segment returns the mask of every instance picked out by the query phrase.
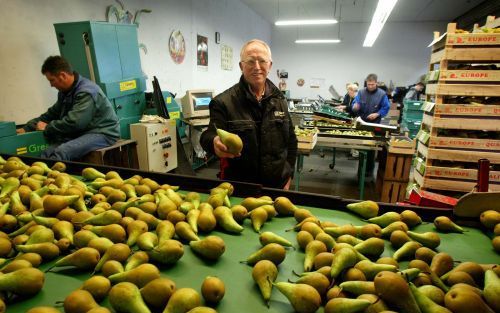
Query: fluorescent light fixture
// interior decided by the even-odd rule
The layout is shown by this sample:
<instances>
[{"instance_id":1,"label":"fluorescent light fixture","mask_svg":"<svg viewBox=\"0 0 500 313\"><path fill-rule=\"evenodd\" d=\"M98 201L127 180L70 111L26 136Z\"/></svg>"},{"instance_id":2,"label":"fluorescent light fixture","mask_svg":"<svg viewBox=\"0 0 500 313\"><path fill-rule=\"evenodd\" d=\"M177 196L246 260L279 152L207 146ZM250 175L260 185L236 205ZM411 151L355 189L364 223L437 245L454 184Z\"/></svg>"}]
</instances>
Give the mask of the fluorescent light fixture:
<instances>
[{"instance_id":1,"label":"fluorescent light fixture","mask_svg":"<svg viewBox=\"0 0 500 313\"><path fill-rule=\"evenodd\" d=\"M398 0L379 0L378 4L373 16L371 24L369 27L368 31L363 44L363 47L372 47L394 7Z\"/></svg>"},{"instance_id":2,"label":"fluorescent light fixture","mask_svg":"<svg viewBox=\"0 0 500 313\"><path fill-rule=\"evenodd\" d=\"M342 41L339 39L304 39L302 40L296 40L295 43L301 44L305 44L322 43L339 43Z\"/></svg>"},{"instance_id":3,"label":"fluorescent light fixture","mask_svg":"<svg viewBox=\"0 0 500 313\"><path fill-rule=\"evenodd\" d=\"M338 23L338 21L334 19L325 19L321 20L292 20L276 21L275 24L277 26L286 26L305 25L323 25L334 24Z\"/></svg>"}]
</instances>

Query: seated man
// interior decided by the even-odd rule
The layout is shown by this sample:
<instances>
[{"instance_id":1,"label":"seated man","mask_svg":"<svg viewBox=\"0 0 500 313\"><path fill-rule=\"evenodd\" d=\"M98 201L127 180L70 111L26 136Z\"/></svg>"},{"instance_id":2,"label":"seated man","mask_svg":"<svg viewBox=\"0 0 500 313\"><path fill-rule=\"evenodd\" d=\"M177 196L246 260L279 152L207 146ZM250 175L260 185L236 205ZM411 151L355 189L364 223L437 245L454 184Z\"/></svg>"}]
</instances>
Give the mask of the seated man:
<instances>
[{"instance_id":1,"label":"seated man","mask_svg":"<svg viewBox=\"0 0 500 313\"><path fill-rule=\"evenodd\" d=\"M53 87L59 91L57 102L40 116L27 122L23 128L17 129L17 133L21 133L38 130L43 132L50 145L46 150L42 152L42 157L63 160L73 160L78 159L90 152L98 149L113 145L120 137L119 120L110 102L98 85L74 72L70 64L60 56L50 56L44 62L41 71Z\"/></svg>"}]
</instances>

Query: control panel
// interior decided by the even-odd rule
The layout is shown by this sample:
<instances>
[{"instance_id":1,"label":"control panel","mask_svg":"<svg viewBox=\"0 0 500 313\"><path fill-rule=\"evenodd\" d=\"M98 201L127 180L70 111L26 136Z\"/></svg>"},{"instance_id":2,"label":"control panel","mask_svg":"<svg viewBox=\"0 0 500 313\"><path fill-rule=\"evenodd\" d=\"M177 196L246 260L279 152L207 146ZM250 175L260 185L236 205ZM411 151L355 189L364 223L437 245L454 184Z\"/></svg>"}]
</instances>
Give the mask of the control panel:
<instances>
[{"instance_id":1,"label":"control panel","mask_svg":"<svg viewBox=\"0 0 500 313\"><path fill-rule=\"evenodd\" d=\"M177 149L176 126L176 120L168 120L164 123L138 123L130 125L131 138L137 141L137 147L139 163L139 168L142 170L160 172L165 173L177 168Z\"/></svg>"}]
</instances>

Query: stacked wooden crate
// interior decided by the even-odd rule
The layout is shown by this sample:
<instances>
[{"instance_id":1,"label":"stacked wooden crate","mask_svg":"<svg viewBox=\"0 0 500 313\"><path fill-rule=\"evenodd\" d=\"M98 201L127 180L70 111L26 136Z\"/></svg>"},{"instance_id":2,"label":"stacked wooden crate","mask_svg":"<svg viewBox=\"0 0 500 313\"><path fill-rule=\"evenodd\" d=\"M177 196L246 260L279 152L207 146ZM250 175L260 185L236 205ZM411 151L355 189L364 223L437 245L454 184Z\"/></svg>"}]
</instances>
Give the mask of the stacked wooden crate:
<instances>
[{"instance_id":1,"label":"stacked wooden crate","mask_svg":"<svg viewBox=\"0 0 500 313\"><path fill-rule=\"evenodd\" d=\"M377 191L380 195L380 201L392 203L404 201L406 194L406 189L408 184L412 162L415 151L415 141L403 136L398 137L392 136L380 155L376 186Z\"/></svg>"},{"instance_id":2,"label":"stacked wooden crate","mask_svg":"<svg viewBox=\"0 0 500 313\"><path fill-rule=\"evenodd\" d=\"M482 28L476 27L474 32L468 33L457 30L455 22L448 24L447 33L441 37L436 32L430 63L430 79L436 81L428 83L426 90L426 101L421 131L417 136L417 160L414 172L415 179L422 189L445 190L463 192L469 192L475 187L477 175L477 161L483 158L488 159L492 165L490 172L490 190L500 191L500 97L500 71L496 64L500 63L500 33L491 30L500 25L500 20L490 16L485 26L491 32L483 32Z\"/></svg>"}]
</instances>

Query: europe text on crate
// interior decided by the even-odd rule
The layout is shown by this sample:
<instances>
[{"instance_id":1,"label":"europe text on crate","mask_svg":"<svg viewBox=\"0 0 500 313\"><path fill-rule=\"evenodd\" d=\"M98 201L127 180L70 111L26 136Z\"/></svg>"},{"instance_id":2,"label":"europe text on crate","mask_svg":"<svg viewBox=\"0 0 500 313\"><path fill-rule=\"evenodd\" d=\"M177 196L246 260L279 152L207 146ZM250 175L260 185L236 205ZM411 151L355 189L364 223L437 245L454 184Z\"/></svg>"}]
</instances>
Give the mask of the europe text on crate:
<instances>
[{"instance_id":1,"label":"europe text on crate","mask_svg":"<svg viewBox=\"0 0 500 313\"><path fill-rule=\"evenodd\" d=\"M490 31L500 25L500 19L489 16L484 26L476 25L472 31L457 30L455 22L448 24L447 33L441 37L437 32L432 47L426 91L426 101L423 109L424 113L420 130L417 136L417 155L414 173L415 180L422 189L465 193L471 191L476 184L478 159L490 160L490 191L500 191L500 103L500 70L497 65L500 61L500 33Z\"/></svg>"}]
</instances>

